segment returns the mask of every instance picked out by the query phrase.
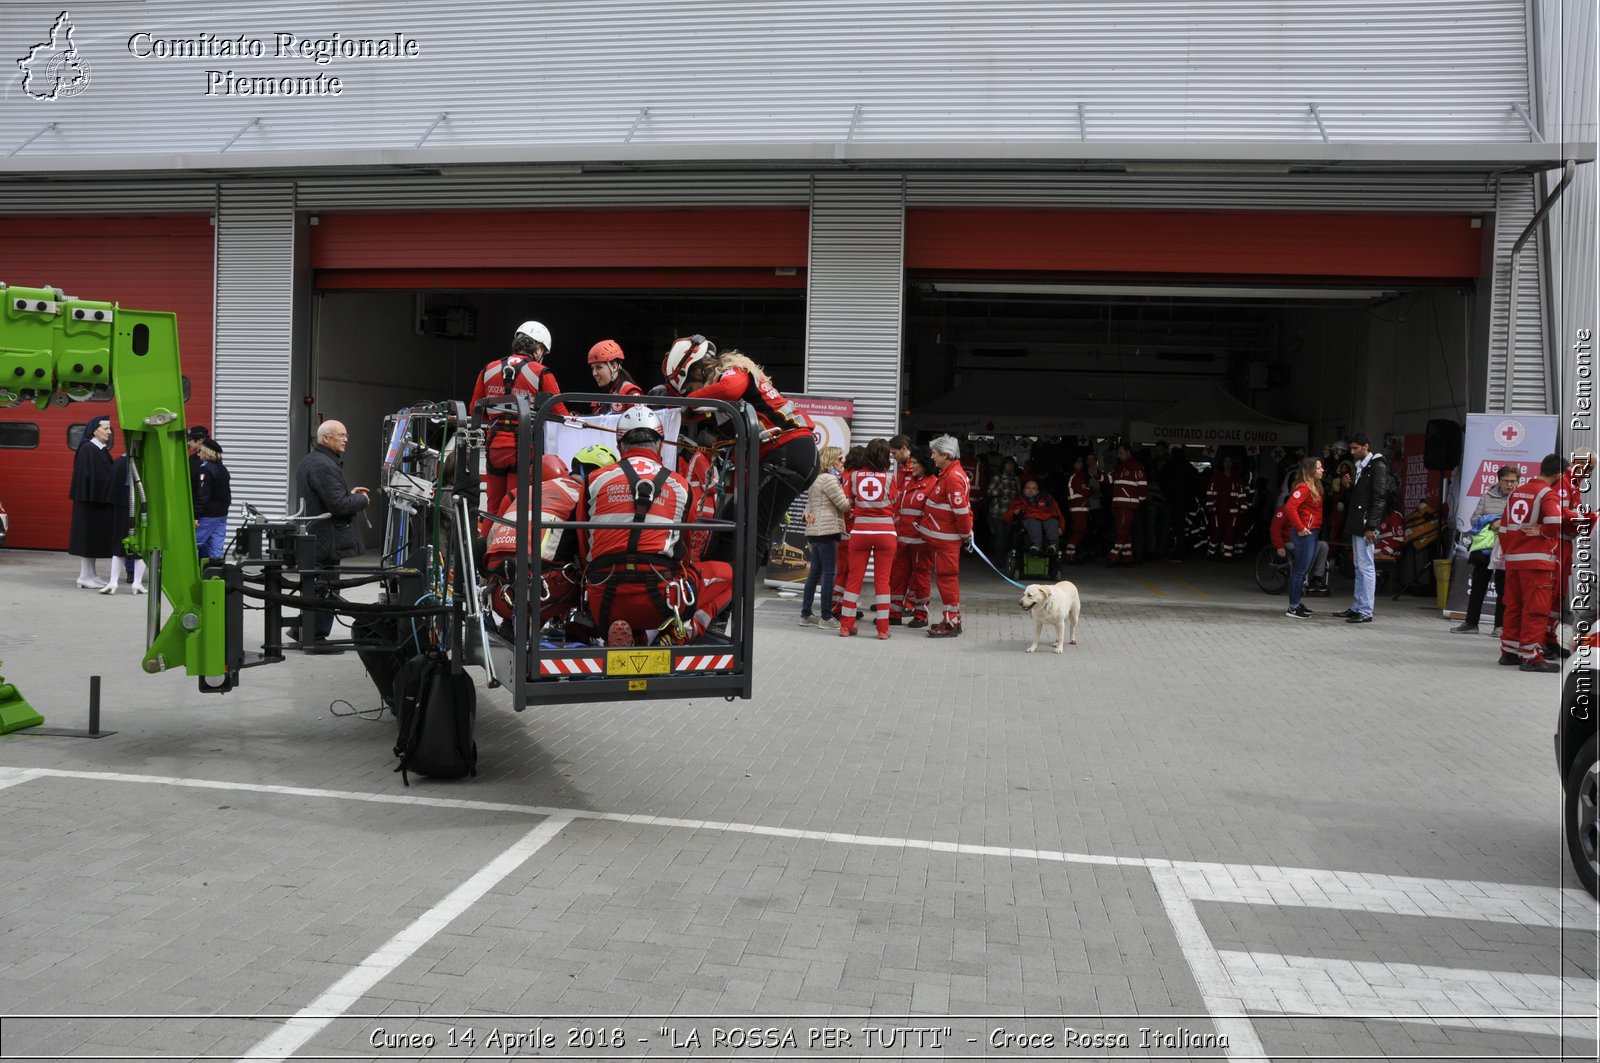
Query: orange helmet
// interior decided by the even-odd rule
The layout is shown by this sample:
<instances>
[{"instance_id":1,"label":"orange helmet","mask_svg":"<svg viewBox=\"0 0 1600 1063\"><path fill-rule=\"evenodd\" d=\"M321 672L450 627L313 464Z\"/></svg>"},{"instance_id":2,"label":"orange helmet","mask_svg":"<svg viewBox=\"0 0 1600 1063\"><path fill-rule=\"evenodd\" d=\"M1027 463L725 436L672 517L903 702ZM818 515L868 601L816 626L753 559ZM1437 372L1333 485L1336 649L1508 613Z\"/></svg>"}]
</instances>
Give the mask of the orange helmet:
<instances>
[{"instance_id":1,"label":"orange helmet","mask_svg":"<svg viewBox=\"0 0 1600 1063\"><path fill-rule=\"evenodd\" d=\"M547 481L568 474L568 468L563 459L557 455L548 453L543 456L541 467L541 481Z\"/></svg>"},{"instance_id":2,"label":"orange helmet","mask_svg":"<svg viewBox=\"0 0 1600 1063\"><path fill-rule=\"evenodd\" d=\"M588 351L587 364L591 365L610 362L620 362L624 360L624 352L620 345L612 339L606 339L597 343Z\"/></svg>"}]
</instances>

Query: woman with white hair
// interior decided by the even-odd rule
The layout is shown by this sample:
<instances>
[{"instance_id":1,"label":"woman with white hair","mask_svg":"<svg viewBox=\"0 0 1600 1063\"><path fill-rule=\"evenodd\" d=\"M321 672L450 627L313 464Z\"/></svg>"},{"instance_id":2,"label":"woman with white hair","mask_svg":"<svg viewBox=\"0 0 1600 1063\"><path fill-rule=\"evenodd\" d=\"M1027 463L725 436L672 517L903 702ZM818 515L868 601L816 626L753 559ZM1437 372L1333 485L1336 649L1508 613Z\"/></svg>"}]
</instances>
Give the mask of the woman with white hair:
<instances>
[{"instance_id":1,"label":"woman with white hair","mask_svg":"<svg viewBox=\"0 0 1600 1063\"><path fill-rule=\"evenodd\" d=\"M929 444L938 475L924 500L923 515L916 529L927 544L926 554L944 607L944 619L929 629L928 638L958 637L962 630L959 584L960 551L963 545L971 542L973 526L968 478L959 460L961 446L952 435L940 435Z\"/></svg>"}]
</instances>

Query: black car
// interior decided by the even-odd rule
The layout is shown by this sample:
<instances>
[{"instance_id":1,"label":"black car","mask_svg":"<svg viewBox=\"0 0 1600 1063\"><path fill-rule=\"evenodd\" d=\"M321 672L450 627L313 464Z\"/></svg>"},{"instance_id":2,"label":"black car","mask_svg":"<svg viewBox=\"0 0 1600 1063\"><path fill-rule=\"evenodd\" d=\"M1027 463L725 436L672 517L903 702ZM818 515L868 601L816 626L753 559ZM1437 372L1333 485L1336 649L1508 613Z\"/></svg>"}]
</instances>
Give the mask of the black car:
<instances>
[{"instance_id":1,"label":"black car","mask_svg":"<svg viewBox=\"0 0 1600 1063\"><path fill-rule=\"evenodd\" d=\"M1597 804L1600 800L1600 742L1597 738L1597 719L1600 715L1596 700L1596 658L1600 653L1600 633L1592 632L1580 637L1564 687L1555 741L1557 764L1564 785L1563 825L1569 856L1580 881L1592 895L1600 896L1596 886L1600 876L1600 822L1597 818Z\"/></svg>"}]
</instances>

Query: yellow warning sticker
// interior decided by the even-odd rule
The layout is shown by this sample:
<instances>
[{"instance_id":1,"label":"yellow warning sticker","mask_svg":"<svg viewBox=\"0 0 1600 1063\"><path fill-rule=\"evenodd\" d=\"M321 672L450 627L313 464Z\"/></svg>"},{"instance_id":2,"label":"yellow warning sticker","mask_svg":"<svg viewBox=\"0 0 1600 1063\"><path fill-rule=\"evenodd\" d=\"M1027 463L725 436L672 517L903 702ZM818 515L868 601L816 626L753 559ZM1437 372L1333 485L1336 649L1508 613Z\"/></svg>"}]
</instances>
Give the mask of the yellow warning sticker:
<instances>
[{"instance_id":1,"label":"yellow warning sticker","mask_svg":"<svg viewBox=\"0 0 1600 1063\"><path fill-rule=\"evenodd\" d=\"M635 680L630 680L628 684L628 688L630 692L641 692L647 690L648 680L639 679Z\"/></svg>"},{"instance_id":2,"label":"yellow warning sticker","mask_svg":"<svg viewBox=\"0 0 1600 1063\"><path fill-rule=\"evenodd\" d=\"M670 649L631 648L607 650L607 674L613 676L637 676L670 674L672 666L672 655Z\"/></svg>"}]
</instances>

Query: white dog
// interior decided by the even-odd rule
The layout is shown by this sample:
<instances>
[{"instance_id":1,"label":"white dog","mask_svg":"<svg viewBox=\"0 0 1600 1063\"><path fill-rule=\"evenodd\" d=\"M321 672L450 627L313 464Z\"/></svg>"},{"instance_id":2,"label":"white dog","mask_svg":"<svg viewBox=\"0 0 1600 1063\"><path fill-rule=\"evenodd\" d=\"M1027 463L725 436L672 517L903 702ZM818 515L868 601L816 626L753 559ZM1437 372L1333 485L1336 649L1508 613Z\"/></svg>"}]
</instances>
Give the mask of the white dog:
<instances>
[{"instance_id":1,"label":"white dog","mask_svg":"<svg viewBox=\"0 0 1600 1063\"><path fill-rule=\"evenodd\" d=\"M1043 628L1048 625L1052 627L1055 633L1054 652L1063 653L1063 637L1072 645L1076 645L1075 633L1080 613L1080 600L1078 590L1071 581L1062 581L1052 585L1030 585L1024 591L1019 603L1020 607L1032 615L1035 627L1033 643L1024 651L1030 653L1037 651Z\"/></svg>"}]
</instances>

